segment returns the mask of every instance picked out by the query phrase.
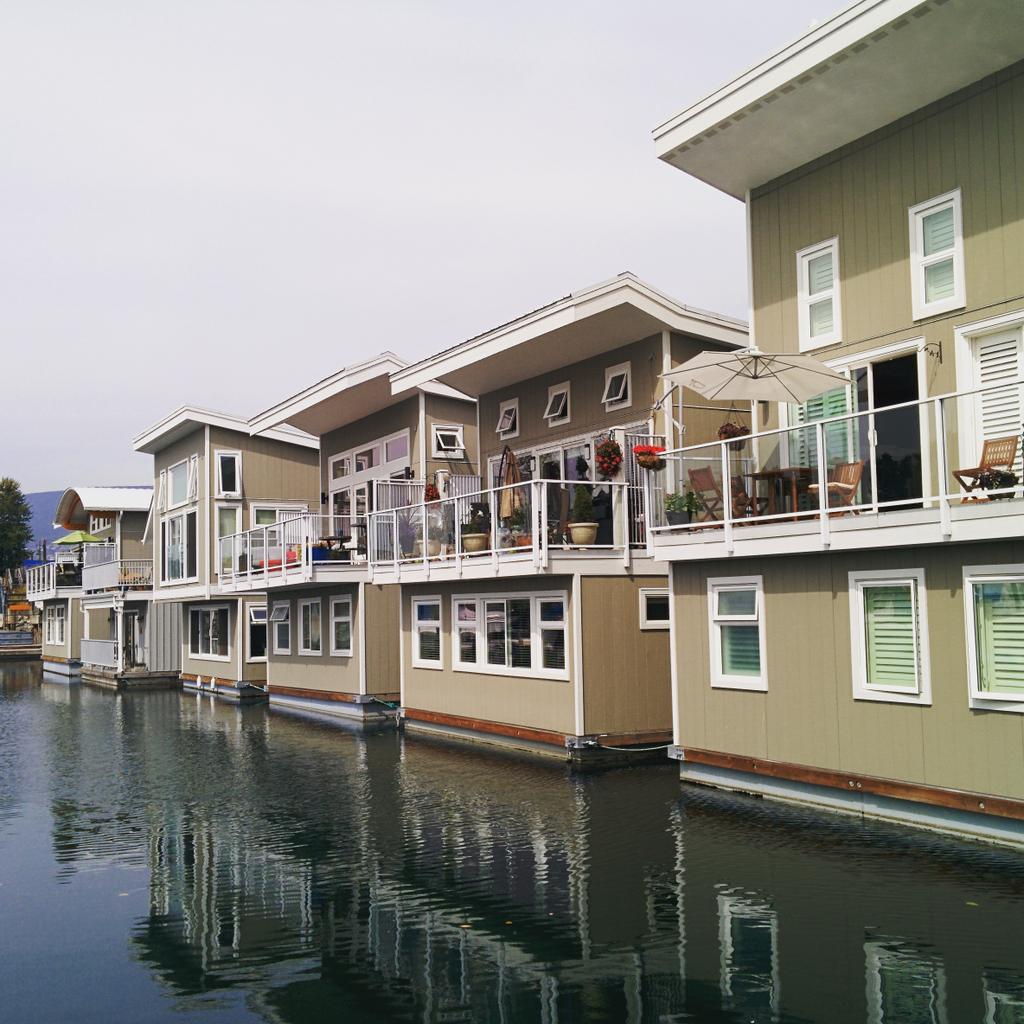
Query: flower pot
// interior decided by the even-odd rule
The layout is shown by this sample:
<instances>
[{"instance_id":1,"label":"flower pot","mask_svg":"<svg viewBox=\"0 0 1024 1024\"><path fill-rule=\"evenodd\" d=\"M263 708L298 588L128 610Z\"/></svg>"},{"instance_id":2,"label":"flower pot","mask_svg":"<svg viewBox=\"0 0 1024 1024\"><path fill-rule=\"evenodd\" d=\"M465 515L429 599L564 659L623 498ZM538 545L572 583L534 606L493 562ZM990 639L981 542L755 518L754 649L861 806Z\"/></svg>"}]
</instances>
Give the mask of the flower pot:
<instances>
[{"instance_id":1,"label":"flower pot","mask_svg":"<svg viewBox=\"0 0 1024 1024\"><path fill-rule=\"evenodd\" d=\"M655 471L663 470L666 465L665 460L659 456L641 455L636 455L636 461L637 465L644 469Z\"/></svg>"},{"instance_id":2,"label":"flower pot","mask_svg":"<svg viewBox=\"0 0 1024 1024\"><path fill-rule=\"evenodd\" d=\"M598 528L598 523L588 522L590 523L572 523L568 524L568 529L572 543L577 545L584 546L593 545L596 540Z\"/></svg>"},{"instance_id":3,"label":"flower pot","mask_svg":"<svg viewBox=\"0 0 1024 1024\"><path fill-rule=\"evenodd\" d=\"M667 511L666 516L668 524L672 526L687 525L692 521L692 512L684 510L682 511Z\"/></svg>"},{"instance_id":4,"label":"flower pot","mask_svg":"<svg viewBox=\"0 0 1024 1024\"><path fill-rule=\"evenodd\" d=\"M466 553L477 553L487 550L490 538L488 533L464 533L462 536L462 550Z\"/></svg>"},{"instance_id":5,"label":"flower pot","mask_svg":"<svg viewBox=\"0 0 1024 1024\"><path fill-rule=\"evenodd\" d=\"M427 545L427 557L436 557L440 555L441 545L440 541L434 540L428 540ZM423 546L421 541L415 541L415 557L419 558L423 558Z\"/></svg>"},{"instance_id":6,"label":"flower pot","mask_svg":"<svg viewBox=\"0 0 1024 1024\"><path fill-rule=\"evenodd\" d=\"M514 534L512 539L515 547L528 548L532 546L532 534Z\"/></svg>"}]
</instances>

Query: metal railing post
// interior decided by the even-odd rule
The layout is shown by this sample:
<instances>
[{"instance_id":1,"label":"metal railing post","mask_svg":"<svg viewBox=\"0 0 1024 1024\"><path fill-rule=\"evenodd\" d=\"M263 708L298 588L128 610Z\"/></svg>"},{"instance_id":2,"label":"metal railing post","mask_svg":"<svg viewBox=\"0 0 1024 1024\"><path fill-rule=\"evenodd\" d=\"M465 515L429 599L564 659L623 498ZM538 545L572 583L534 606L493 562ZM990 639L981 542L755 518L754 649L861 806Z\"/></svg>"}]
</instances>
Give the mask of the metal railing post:
<instances>
[{"instance_id":1,"label":"metal railing post","mask_svg":"<svg viewBox=\"0 0 1024 1024\"><path fill-rule=\"evenodd\" d=\"M728 442L720 442L721 456L722 488L724 499L724 535L726 550L731 553L733 549L732 494L728 449Z\"/></svg>"},{"instance_id":2,"label":"metal railing post","mask_svg":"<svg viewBox=\"0 0 1024 1024\"><path fill-rule=\"evenodd\" d=\"M939 486L938 491L940 518L940 527L942 536L947 538L952 535L950 503L948 493L948 484L949 474L947 440L944 402L942 398L936 398L933 402L937 449L936 447L937 471Z\"/></svg>"},{"instance_id":3,"label":"metal railing post","mask_svg":"<svg viewBox=\"0 0 1024 1024\"><path fill-rule=\"evenodd\" d=\"M397 510L392 510L391 514L392 520L393 557L394 571L397 579L399 572L399 554L400 556L399 543L398 516Z\"/></svg>"},{"instance_id":4,"label":"metal railing post","mask_svg":"<svg viewBox=\"0 0 1024 1024\"><path fill-rule=\"evenodd\" d=\"M631 561L630 501L628 484L616 485L611 483L613 498L618 492L618 499L622 513L621 521L623 552L623 566L629 568Z\"/></svg>"},{"instance_id":5,"label":"metal railing post","mask_svg":"<svg viewBox=\"0 0 1024 1024\"><path fill-rule=\"evenodd\" d=\"M461 497L455 495L453 502L454 542L457 571L460 576L462 572L462 520Z\"/></svg>"},{"instance_id":6,"label":"metal railing post","mask_svg":"<svg viewBox=\"0 0 1024 1024\"><path fill-rule=\"evenodd\" d=\"M491 531L491 542L492 564L495 575L497 574L498 568L498 553L497 536L498 508L495 504L495 489L492 487L489 492L489 505L491 513L490 519Z\"/></svg>"},{"instance_id":7,"label":"metal railing post","mask_svg":"<svg viewBox=\"0 0 1024 1024\"><path fill-rule=\"evenodd\" d=\"M540 502L540 547L541 567L546 570L549 565L549 547L550 543L549 528L548 487L542 480L539 484Z\"/></svg>"},{"instance_id":8,"label":"metal railing post","mask_svg":"<svg viewBox=\"0 0 1024 1024\"><path fill-rule=\"evenodd\" d=\"M829 511L827 471L825 461L824 425L819 421L815 423L815 436L817 479L819 491L819 517L821 540L823 546L828 547L830 543Z\"/></svg>"}]
</instances>

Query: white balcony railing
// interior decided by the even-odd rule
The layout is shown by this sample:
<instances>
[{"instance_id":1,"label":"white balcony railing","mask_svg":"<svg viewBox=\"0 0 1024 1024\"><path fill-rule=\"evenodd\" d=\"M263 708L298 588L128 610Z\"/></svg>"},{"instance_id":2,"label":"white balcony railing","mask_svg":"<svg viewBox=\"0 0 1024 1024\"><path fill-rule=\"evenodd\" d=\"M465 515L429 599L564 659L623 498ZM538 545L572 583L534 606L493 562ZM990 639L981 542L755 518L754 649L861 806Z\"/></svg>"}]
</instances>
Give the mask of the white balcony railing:
<instances>
[{"instance_id":1,"label":"white balcony railing","mask_svg":"<svg viewBox=\"0 0 1024 1024\"><path fill-rule=\"evenodd\" d=\"M430 502L423 500L397 508L376 511L364 516L326 516L309 513L221 538L218 549L218 574L224 584L261 586L285 580L310 579L318 564L368 565L379 568L407 565L455 565L483 559L528 561L545 568L552 554L585 552L595 556L613 556L628 565L639 536L643 536L643 522L627 483L545 479L479 490ZM568 523L578 487L591 496L596 531L592 539L573 537Z\"/></svg>"},{"instance_id":2,"label":"white balcony railing","mask_svg":"<svg viewBox=\"0 0 1024 1024\"><path fill-rule=\"evenodd\" d=\"M95 565L107 564L117 559L117 545L112 543L102 543L98 544L90 544L84 546L84 565L87 567Z\"/></svg>"},{"instance_id":3,"label":"white balcony railing","mask_svg":"<svg viewBox=\"0 0 1024 1024\"><path fill-rule=\"evenodd\" d=\"M74 590L82 587L82 567L79 562L69 561L51 561L26 569L26 596L29 601L41 600L55 596L60 590Z\"/></svg>"},{"instance_id":4,"label":"white balcony railing","mask_svg":"<svg viewBox=\"0 0 1024 1024\"><path fill-rule=\"evenodd\" d=\"M823 542L827 544L832 523L839 518L911 509L937 509L943 535L950 536L951 504L979 508L994 500L1021 498L1021 415L1024 410L1024 381L964 391L835 416L726 441L684 447L664 452L665 469L646 471L645 496L648 522L656 542L667 534L711 540L716 529L731 548L735 528L764 523L818 522ZM1006 439L1002 453L1015 444L1012 466L993 464L994 473L977 482L983 452L982 423L992 452L994 441Z\"/></svg>"},{"instance_id":5,"label":"white balcony railing","mask_svg":"<svg viewBox=\"0 0 1024 1024\"><path fill-rule=\"evenodd\" d=\"M153 585L153 564L151 559L118 559L91 565L87 563L82 572L82 587L88 591L119 590L150 590Z\"/></svg>"},{"instance_id":6,"label":"white balcony railing","mask_svg":"<svg viewBox=\"0 0 1024 1024\"><path fill-rule=\"evenodd\" d=\"M631 557L631 540L637 534L634 504L629 499L629 484L619 481L601 482L542 479L480 490L431 502L421 502L396 509L372 512L367 518L367 557L374 567L461 565L466 562L524 560L546 569L552 554L575 552L618 557L627 565ZM596 527L589 539L570 529L570 511L581 488L589 496L594 509L589 517Z\"/></svg>"},{"instance_id":7,"label":"white balcony railing","mask_svg":"<svg viewBox=\"0 0 1024 1024\"><path fill-rule=\"evenodd\" d=\"M106 640L82 639L80 643L80 660L85 665L90 665L103 668L118 669L118 645L116 641Z\"/></svg>"}]
</instances>

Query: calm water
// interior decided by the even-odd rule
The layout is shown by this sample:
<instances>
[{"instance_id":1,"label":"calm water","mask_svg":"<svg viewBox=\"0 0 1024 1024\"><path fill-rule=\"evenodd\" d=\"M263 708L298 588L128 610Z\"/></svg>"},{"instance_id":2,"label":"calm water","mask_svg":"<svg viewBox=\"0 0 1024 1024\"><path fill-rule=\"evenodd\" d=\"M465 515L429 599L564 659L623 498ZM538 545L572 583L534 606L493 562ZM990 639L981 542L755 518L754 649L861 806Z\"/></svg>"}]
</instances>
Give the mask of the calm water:
<instances>
[{"instance_id":1,"label":"calm water","mask_svg":"<svg viewBox=\"0 0 1024 1024\"><path fill-rule=\"evenodd\" d=\"M117 695L42 681L38 664L0 668L0 1022L150 1022L619 1021L1024 1022L1024 857L899 830L786 810L755 801L681 788L671 765L574 777L559 767L389 735L365 738L258 708L242 710L179 694Z\"/></svg>"}]
</instances>

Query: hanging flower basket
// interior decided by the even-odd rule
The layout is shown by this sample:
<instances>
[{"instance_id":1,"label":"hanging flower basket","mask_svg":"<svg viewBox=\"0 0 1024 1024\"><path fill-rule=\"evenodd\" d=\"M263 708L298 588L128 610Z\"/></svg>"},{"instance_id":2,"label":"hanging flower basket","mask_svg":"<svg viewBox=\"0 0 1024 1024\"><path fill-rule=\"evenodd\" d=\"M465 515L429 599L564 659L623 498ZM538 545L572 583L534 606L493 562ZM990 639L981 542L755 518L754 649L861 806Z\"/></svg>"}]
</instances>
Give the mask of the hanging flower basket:
<instances>
[{"instance_id":1,"label":"hanging flower basket","mask_svg":"<svg viewBox=\"0 0 1024 1024\"><path fill-rule=\"evenodd\" d=\"M666 463L662 456L665 450L663 446L649 445L638 445L633 448L633 452L637 465L647 470L658 471L665 469Z\"/></svg>"},{"instance_id":2,"label":"hanging flower basket","mask_svg":"<svg viewBox=\"0 0 1024 1024\"><path fill-rule=\"evenodd\" d=\"M751 429L746 425L741 423L725 422L718 428L718 439L725 441L735 440L749 435Z\"/></svg>"},{"instance_id":3,"label":"hanging flower basket","mask_svg":"<svg viewBox=\"0 0 1024 1024\"><path fill-rule=\"evenodd\" d=\"M425 485L424 494L424 500L428 503L435 502L440 500L440 493L438 488L435 484L429 483Z\"/></svg>"},{"instance_id":4,"label":"hanging flower basket","mask_svg":"<svg viewBox=\"0 0 1024 1024\"><path fill-rule=\"evenodd\" d=\"M603 480L610 480L618 474L623 462L623 454L619 443L613 439L609 438L598 443L595 450L595 461L597 469Z\"/></svg>"}]
</instances>

